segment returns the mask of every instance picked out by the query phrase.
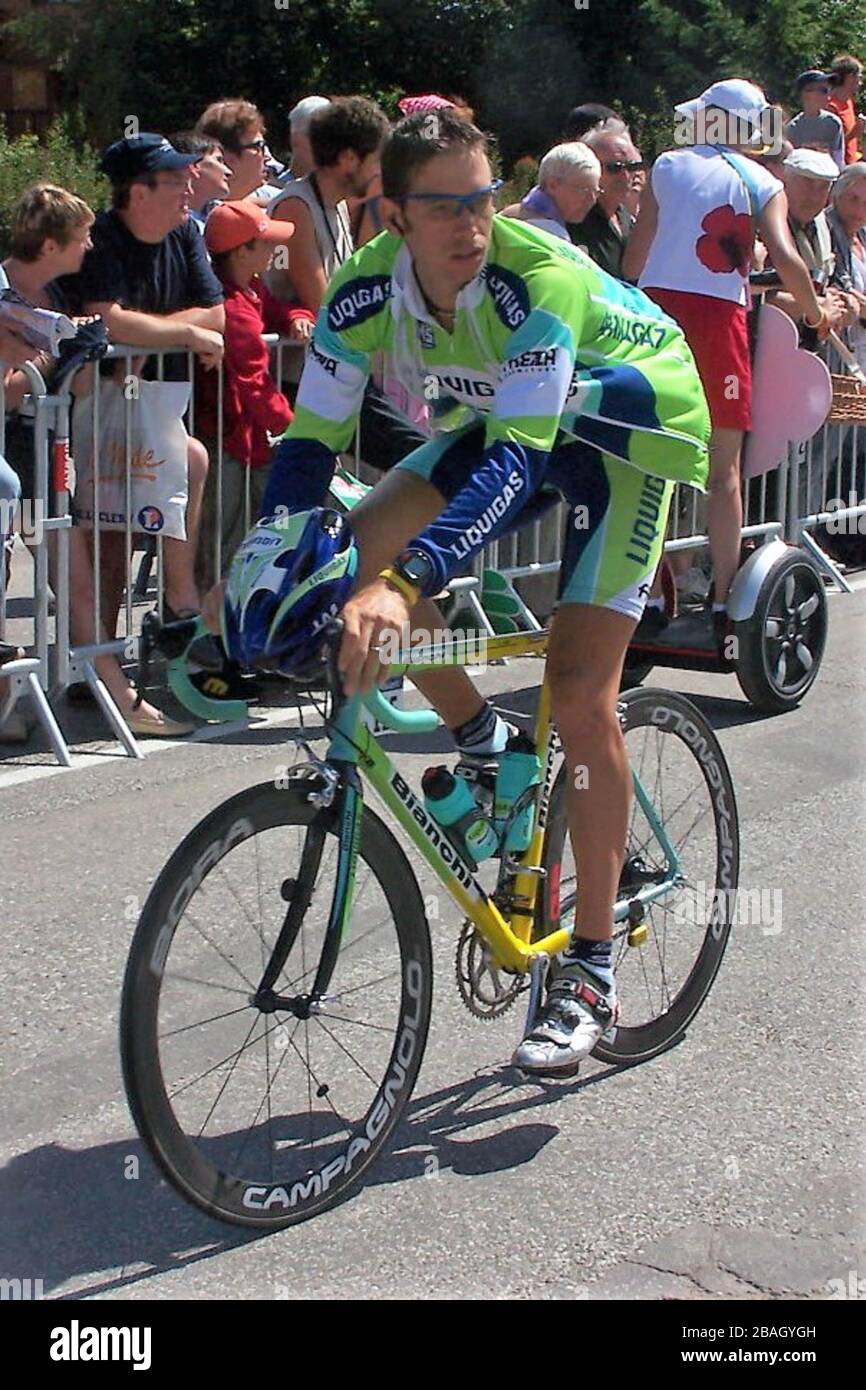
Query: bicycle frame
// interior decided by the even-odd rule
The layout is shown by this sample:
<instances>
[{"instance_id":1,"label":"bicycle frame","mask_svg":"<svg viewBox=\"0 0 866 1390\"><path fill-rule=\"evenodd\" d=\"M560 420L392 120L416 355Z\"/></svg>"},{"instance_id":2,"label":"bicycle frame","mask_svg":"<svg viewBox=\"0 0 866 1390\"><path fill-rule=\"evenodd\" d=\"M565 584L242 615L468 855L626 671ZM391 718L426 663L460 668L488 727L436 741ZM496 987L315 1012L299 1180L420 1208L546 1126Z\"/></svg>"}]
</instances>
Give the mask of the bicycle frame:
<instances>
[{"instance_id":1,"label":"bicycle frame","mask_svg":"<svg viewBox=\"0 0 866 1390\"><path fill-rule=\"evenodd\" d=\"M531 942L557 743L550 718L550 693L546 678L541 687L535 730L536 747L544 772L536 799L537 813L531 844L519 860L509 920L494 903L443 830L429 814L362 721L360 712L364 704L378 721L398 733L430 732L441 723L433 710L401 711L390 705L377 689L366 700L356 697L344 704L335 717L331 744L323 765L339 775L341 789L339 851L336 881L325 950L312 996L325 989L338 951L342 929L349 916L363 804L358 772L367 780L414 847L418 850L461 911L470 919L487 944L498 967L517 973L527 973L534 957L555 955L567 946L571 932L563 927L537 941ZM662 883L644 885L629 898L616 902L614 922L633 922L641 918L644 906L670 892L678 883L681 863L638 777L632 769L635 795L665 855L668 872ZM442 648L415 648L409 660L391 666L392 673L421 672L445 665L468 665L477 654L475 643L448 639ZM486 660L529 655L545 656L549 632L544 631L487 638L484 643Z\"/></svg>"}]
</instances>

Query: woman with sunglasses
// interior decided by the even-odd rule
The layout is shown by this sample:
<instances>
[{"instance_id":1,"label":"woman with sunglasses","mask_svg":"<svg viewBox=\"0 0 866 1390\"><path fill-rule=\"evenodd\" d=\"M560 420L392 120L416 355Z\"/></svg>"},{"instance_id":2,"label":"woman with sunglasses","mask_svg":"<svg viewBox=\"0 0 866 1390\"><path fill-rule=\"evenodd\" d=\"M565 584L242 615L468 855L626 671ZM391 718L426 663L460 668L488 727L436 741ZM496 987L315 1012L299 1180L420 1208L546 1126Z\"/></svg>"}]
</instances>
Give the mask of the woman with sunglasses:
<instances>
[{"instance_id":1,"label":"woman with sunglasses","mask_svg":"<svg viewBox=\"0 0 866 1390\"><path fill-rule=\"evenodd\" d=\"M831 155L840 170L845 167L845 133L839 116L829 108L831 90L828 76L817 70L809 70L799 75L795 84L795 91L803 110L785 126L785 135L794 147L807 147L821 150Z\"/></svg>"},{"instance_id":2,"label":"woman with sunglasses","mask_svg":"<svg viewBox=\"0 0 866 1390\"><path fill-rule=\"evenodd\" d=\"M265 165L267 149L263 116L255 105L242 99L228 99L214 103L206 109L197 123L195 133L216 140L222 148L224 159L230 170L229 197L232 201L246 199L256 192L265 181Z\"/></svg>"}]
</instances>

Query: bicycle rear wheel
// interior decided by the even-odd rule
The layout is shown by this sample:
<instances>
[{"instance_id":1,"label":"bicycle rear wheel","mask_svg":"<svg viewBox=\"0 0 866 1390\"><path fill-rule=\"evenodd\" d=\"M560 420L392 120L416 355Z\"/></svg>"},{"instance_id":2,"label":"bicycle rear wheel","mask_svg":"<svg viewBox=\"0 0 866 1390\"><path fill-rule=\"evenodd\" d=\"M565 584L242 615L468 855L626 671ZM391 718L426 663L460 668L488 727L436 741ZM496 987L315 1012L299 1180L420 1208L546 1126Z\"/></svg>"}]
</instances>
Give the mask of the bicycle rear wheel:
<instances>
[{"instance_id":1,"label":"bicycle rear wheel","mask_svg":"<svg viewBox=\"0 0 866 1390\"><path fill-rule=\"evenodd\" d=\"M338 809L316 809L307 798L317 783L306 776L280 791L271 783L243 791L212 812L181 844L154 885L135 933L125 976L121 1015L121 1049L128 1099L138 1130L166 1177L182 1195L216 1218L250 1227L277 1229L318 1213L350 1192L385 1145L411 1094L423 1054L431 1007L432 971L429 935L418 885L400 845L369 808L364 808L352 909L325 999L305 1017L302 1001L316 975L335 886L339 829ZM298 932L274 988L275 1000L253 1000L277 939L291 912Z\"/></svg>"},{"instance_id":2,"label":"bicycle rear wheel","mask_svg":"<svg viewBox=\"0 0 866 1390\"><path fill-rule=\"evenodd\" d=\"M695 1018L711 987L726 948L734 908L739 865L739 836L734 788L724 755L712 729L696 707L681 694L655 689L635 689L623 696L623 730L630 762L681 861L682 884L646 908L644 944L629 946L627 925L615 925L613 960L621 1011L619 1024L602 1037L592 1055L613 1065L648 1059L672 1044ZM566 772L564 764L553 787L542 862L547 872L540 895L543 918L537 936L572 923L580 887L566 822ZM662 881L667 873L665 853L642 808L634 798L619 896L627 899L643 884Z\"/></svg>"}]
</instances>

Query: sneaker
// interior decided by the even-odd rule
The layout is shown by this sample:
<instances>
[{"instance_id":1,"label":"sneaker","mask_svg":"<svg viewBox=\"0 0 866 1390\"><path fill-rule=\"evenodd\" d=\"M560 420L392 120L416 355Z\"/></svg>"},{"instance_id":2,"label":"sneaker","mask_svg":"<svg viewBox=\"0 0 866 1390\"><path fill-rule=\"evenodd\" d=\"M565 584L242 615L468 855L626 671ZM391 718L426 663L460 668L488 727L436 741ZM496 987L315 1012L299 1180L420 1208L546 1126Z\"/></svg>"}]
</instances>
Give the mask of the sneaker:
<instances>
[{"instance_id":1,"label":"sneaker","mask_svg":"<svg viewBox=\"0 0 866 1390\"><path fill-rule=\"evenodd\" d=\"M535 1075L569 1076L576 1072L581 1061L588 1056L603 1035L618 1020L619 1010L615 988L607 993L590 984L587 978L571 967L568 974L560 974L550 987L545 1004L533 1029L521 1042L513 1055L512 1063L525 1071Z\"/></svg>"}]
</instances>

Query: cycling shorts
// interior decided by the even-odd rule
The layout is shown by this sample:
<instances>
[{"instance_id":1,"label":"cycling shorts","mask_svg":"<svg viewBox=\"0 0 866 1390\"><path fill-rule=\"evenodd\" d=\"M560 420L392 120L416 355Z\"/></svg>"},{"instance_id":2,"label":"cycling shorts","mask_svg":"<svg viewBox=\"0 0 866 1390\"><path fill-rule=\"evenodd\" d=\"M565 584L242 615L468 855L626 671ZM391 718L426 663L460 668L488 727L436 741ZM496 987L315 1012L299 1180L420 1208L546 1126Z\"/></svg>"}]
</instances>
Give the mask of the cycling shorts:
<instances>
[{"instance_id":1,"label":"cycling shorts","mask_svg":"<svg viewBox=\"0 0 866 1390\"><path fill-rule=\"evenodd\" d=\"M570 506L560 579L560 604L584 604L612 609L638 621L642 614L662 551L673 483L640 470L585 443L560 437L550 456L541 493L534 496L510 526L496 535L509 535L534 520L560 495ZM468 482L484 451L484 425L474 425L465 430L439 435L411 453L397 467L427 480L450 501Z\"/></svg>"}]
</instances>

